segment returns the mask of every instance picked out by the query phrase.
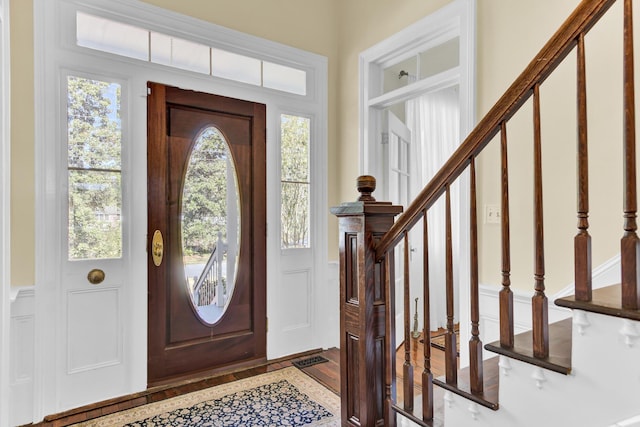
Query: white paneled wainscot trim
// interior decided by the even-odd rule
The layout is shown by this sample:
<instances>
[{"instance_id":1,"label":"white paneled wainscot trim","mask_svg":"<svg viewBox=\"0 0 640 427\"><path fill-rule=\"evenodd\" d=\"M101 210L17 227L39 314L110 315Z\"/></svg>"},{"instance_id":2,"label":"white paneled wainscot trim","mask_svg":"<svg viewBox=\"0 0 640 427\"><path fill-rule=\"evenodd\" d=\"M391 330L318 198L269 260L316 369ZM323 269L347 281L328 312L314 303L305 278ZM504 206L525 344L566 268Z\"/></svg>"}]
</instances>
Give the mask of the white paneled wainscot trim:
<instances>
[{"instance_id":1,"label":"white paneled wainscot trim","mask_svg":"<svg viewBox=\"0 0 640 427\"><path fill-rule=\"evenodd\" d=\"M34 370L34 313L35 291L34 286L11 288L10 317L10 390L9 421L11 426L27 424L32 421L33 405Z\"/></svg>"}]
</instances>

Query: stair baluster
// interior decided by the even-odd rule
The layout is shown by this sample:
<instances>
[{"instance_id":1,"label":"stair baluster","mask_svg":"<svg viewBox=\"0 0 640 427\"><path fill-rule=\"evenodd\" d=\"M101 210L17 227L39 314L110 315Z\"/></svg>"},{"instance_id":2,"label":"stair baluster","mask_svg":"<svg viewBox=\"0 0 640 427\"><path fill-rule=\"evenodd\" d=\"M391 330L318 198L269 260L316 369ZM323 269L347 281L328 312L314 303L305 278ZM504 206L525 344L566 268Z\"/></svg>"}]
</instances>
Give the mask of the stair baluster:
<instances>
[{"instance_id":1,"label":"stair baluster","mask_svg":"<svg viewBox=\"0 0 640 427\"><path fill-rule=\"evenodd\" d=\"M588 170L587 117L586 76L584 33L578 35L577 50L577 78L578 140L577 153L578 197L578 227L579 231L574 240L575 262L575 298L582 301L592 301L592 282L591 237L588 231L589 199Z\"/></svg>"},{"instance_id":2,"label":"stair baluster","mask_svg":"<svg viewBox=\"0 0 640 427\"><path fill-rule=\"evenodd\" d=\"M501 234L502 238L501 242L502 250L502 288L499 293L500 319L500 345L506 348L512 348L514 344L514 325L513 302L513 293L510 288L510 272L511 268L510 263L510 237L509 214L508 160L507 151L507 136L506 121L502 121L500 125L501 145L501 187L502 191L501 204Z\"/></svg>"},{"instance_id":3,"label":"stair baluster","mask_svg":"<svg viewBox=\"0 0 640 427\"><path fill-rule=\"evenodd\" d=\"M476 184L475 158L472 156L470 166L470 280L471 314L471 336L469 342L470 378L470 388L472 393L479 394L483 393L483 366L482 343L479 337L479 322L480 318L479 309L479 292L478 269L478 230L477 217Z\"/></svg>"},{"instance_id":4,"label":"stair baluster","mask_svg":"<svg viewBox=\"0 0 640 427\"><path fill-rule=\"evenodd\" d=\"M384 349L385 360L384 363L385 371L384 382L385 380L383 411L384 425L392 427L396 425L396 413L395 409L396 391L396 362L395 353L396 349L395 324L395 292L393 268L394 257L392 251L390 256L386 256L382 261L384 270L384 297L386 302L385 309L385 318L388 319L385 323L385 327L386 345Z\"/></svg>"},{"instance_id":5,"label":"stair baluster","mask_svg":"<svg viewBox=\"0 0 640 427\"><path fill-rule=\"evenodd\" d=\"M636 233L637 227L636 219L637 213L636 166L635 129L634 64L632 12L632 0L624 0L624 61L623 70L624 92L624 188L624 235L621 241L621 268L622 290L622 308L636 310L640 307L640 272L638 262L640 255L640 242Z\"/></svg>"},{"instance_id":6,"label":"stair baluster","mask_svg":"<svg viewBox=\"0 0 640 427\"><path fill-rule=\"evenodd\" d=\"M409 412L413 411L414 397L413 389L414 389L413 367L411 363L411 339L412 339L410 326L411 321L410 286L410 255L408 232L405 231L404 236L404 326L404 348L403 383L404 409Z\"/></svg>"},{"instance_id":7,"label":"stair baluster","mask_svg":"<svg viewBox=\"0 0 640 427\"><path fill-rule=\"evenodd\" d=\"M545 274L544 251L543 202L542 177L541 132L540 119L540 84L536 83L533 88L534 132L534 225L535 231L534 235L535 255L535 293L532 299L533 333L533 348L534 356L540 358L546 358L549 354L548 315L548 302L545 293L544 274Z\"/></svg>"},{"instance_id":8,"label":"stair baluster","mask_svg":"<svg viewBox=\"0 0 640 427\"><path fill-rule=\"evenodd\" d=\"M433 376L431 370L431 343L430 306L429 275L428 227L428 219L426 208L423 212L423 314L424 320L423 339L424 369L422 375L422 393L423 421L429 421L433 419Z\"/></svg>"},{"instance_id":9,"label":"stair baluster","mask_svg":"<svg viewBox=\"0 0 640 427\"><path fill-rule=\"evenodd\" d=\"M450 186L446 185L446 218L445 222L446 234L446 306L446 314L447 320L446 324L447 330L445 334L445 361L446 383L452 385L457 385L457 349L456 336L454 328L454 293L453 260L452 237Z\"/></svg>"}]
</instances>

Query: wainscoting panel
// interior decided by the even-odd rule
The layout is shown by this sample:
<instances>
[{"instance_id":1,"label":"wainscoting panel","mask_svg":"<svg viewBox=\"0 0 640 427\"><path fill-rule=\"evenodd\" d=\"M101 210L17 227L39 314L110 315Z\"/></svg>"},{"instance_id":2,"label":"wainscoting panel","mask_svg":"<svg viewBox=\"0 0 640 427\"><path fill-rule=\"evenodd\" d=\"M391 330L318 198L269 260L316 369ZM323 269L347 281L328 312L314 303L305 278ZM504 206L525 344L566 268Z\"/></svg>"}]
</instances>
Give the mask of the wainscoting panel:
<instances>
[{"instance_id":1,"label":"wainscoting panel","mask_svg":"<svg viewBox=\"0 0 640 427\"><path fill-rule=\"evenodd\" d=\"M33 287L25 287L15 290L15 299L12 299L10 309L10 413L9 417L10 425L21 425L31 423L33 419L34 381L34 332L35 292Z\"/></svg>"},{"instance_id":2,"label":"wainscoting panel","mask_svg":"<svg viewBox=\"0 0 640 427\"><path fill-rule=\"evenodd\" d=\"M67 356L67 373L71 374L121 363L122 355L122 331L120 323L120 311L119 288L99 288L94 290L68 291L67 330L67 341L68 345ZM89 322L85 319L93 319L96 321Z\"/></svg>"},{"instance_id":3,"label":"wainscoting panel","mask_svg":"<svg viewBox=\"0 0 640 427\"><path fill-rule=\"evenodd\" d=\"M311 289L310 272L309 268L301 270L295 270L284 272L282 276L283 278L282 290L286 296L287 300L293 302L287 307L286 323L283 324L283 330L288 331L305 328L309 328L311 324L311 314L310 293Z\"/></svg>"}]
</instances>

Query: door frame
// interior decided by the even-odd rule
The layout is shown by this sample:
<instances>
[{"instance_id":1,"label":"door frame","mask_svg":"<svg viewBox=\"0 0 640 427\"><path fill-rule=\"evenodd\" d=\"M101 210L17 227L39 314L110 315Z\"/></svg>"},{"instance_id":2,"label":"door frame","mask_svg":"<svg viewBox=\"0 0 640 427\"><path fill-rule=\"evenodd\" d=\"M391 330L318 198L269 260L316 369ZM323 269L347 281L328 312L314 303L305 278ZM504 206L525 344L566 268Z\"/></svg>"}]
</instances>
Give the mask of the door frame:
<instances>
[{"instance_id":1,"label":"door frame","mask_svg":"<svg viewBox=\"0 0 640 427\"><path fill-rule=\"evenodd\" d=\"M64 362L56 355L61 351L66 313L61 308L63 279L60 266L61 212L64 202L63 190L59 184L67 163L61 158L60 146L63 136L60 119L66 107L60 95L60 77L64 70L116 78L126 83L129 97L129 123L139 123L130 130L130 141L146 141L146 82L150 80L174 86L267 104L267 188L279 188L278 110L313 116L313 181L318 185L313 203L322 207L327 207L326 180L327 146L328 61L326 57L222 27L141 2L89 0L34 0L35 144L35 241L36 299L33 422L39 422L45 415L67 410L60 402L60 377L65 374ZM238 53L305 70L307 74L307 95L301 96L195 73L76 46L75 11L81 11L202 43ZM146 220L146 143L129 146L131 161L123 176L129 183L128 199L133 213L129 226L133 232L123 308L128 314L123 343L123 360L129 373L126 380L111 378L107 381L123 383L124 394L146 390L147 323ZM327 208L316 210L312 231L316 237L313 252L313 270L315 297L310 302L318 307L312 324L318 324L323 302L335 300L326 286L327 246ZM267 239L268 270L267 275L267 313L269 317L286 309L286 304L276 298L281 254L278 234L271 230L279 221L279 206L267 199L267 218L271 225ZM281 356L274 344L280 331L271 327L267 334L267 357L271 359ZM314 336L314 348L325 346L324 335Z\"/></svg>"},{"instance_id":2,"label":"door frame","mask_svg":"<svg viewBox=\"0 0 640 427\"><path fill-rule=\"evenodd\" d=\"M456 0L362 52L359 57L359 95L360 173L382 177L386 175L384 171L382 126L383 118L382 109L432 91L458 85L460 92L460 135L462 141L475 126L476 0ZM442 44L455 37L459 37L459 66L421 80L408 86L379 95L382 91L384 69L429 48ZM469 282L469 268L467 256L462 255L458 271L460 277L458 293L460 308L458 312L461 336L469 336L470 327L469 286L464 285ZM469 192L466 171L460 179L460 224L469 224ZM469 228L460 227L460 254L469 254ZM382 190L377 200L386 200L388 196L385 183L379 183L378 188ZM465 346L461 346L461 365L466 364L468 351Z\"/></svg>"}]
</instances>

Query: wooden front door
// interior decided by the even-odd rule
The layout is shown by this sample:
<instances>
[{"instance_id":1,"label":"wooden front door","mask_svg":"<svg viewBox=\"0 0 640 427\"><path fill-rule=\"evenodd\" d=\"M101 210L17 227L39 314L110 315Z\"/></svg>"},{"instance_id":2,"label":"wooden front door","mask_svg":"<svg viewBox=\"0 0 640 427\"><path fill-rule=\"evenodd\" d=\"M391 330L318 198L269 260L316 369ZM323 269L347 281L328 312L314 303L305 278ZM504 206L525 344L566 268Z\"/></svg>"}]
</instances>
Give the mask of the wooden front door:
<instances>
[{"instance_id":1,"label":"wooden front door","mask_svg":"<svg viewBox=\"0 0 640 427\"><path fill-rule=\"evenodd\" d=\"M148 384L152 385L197 373L210 373L238 366L262 362L266 359L266 210L265 131L266 109L264 105L176 88L149 82L148 116ZM224 283L226 291L222 292L222 286L212 286L208 297L195 298L193 289L200 273L190 278L186 268L184 219L186 212L184 190L198 142L206 132L215 132L225 142L235 171L235 190L227 192L237 194L237 206L233 219L205 212L200 213L191 206L189 214L203 220L203 224L235 223L237 242L233 259L224 260L225 265L237 264L229 277L234 283ZM199 311L210 307L219 314L209 319ZM201 195L205 200L218 197L214 190ZM211 255L212 265L222 265ZM227 175L226 183L234 179L233 175ZM204 155L202 164L206 167L208 160ZM224 247L234 246L230 241ZM224 185L225 179L217 179Z\"/></svg>"}]
</instances>

